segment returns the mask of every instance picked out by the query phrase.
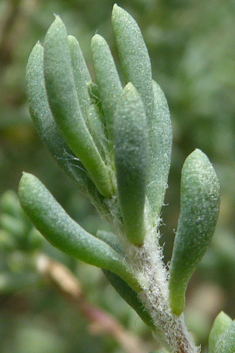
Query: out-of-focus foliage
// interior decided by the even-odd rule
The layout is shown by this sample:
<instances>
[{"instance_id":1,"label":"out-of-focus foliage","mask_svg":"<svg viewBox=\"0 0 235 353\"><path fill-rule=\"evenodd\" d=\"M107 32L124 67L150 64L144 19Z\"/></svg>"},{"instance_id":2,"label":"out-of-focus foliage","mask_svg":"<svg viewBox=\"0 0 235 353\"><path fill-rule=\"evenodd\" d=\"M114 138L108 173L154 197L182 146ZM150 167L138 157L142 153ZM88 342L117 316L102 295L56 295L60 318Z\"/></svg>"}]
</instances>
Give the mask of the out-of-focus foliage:
<instances>
[{"instance_id":1,"label":"out-of-focus foliage","mask_svg":"<svg viewBox=\"0 0 235 353\"><path fill-rule=\"evenodd\" d=\"M199 269L190 282L186 314L189 323L199 342L205 345L212 321L221 309L234 318L235 314L234 298L235 292L235 160L234 156L235 144L235 5L234 1L208 0L177 0L122 0L116 2L132 14L140 26L151 57L154 78L161 86L167 97L172 117L174 138L172 165L166 201L169 205L163 210L164 224L161 229L168 244L174 236L172 229L176 228L179 210L179 188L180 172L185 157L195 148L199 148L209 156L218 174L221 184L221 212L214 240ZM0 189L1 196L8 188L16 191L22 170L34 173L43 181L69 213L89 232L93 232L98 228L108 229L107 225L103 224L88 201L77 192L76 188L57 166L37 136L28 112L25 91L25 69L29 54L39 37L42 42L46 31L53 20L53 13L59 14L66 25L68 32L78 38L89 67L92 73L90 39L97 32L105 37L111 45L113 55L117 57L110 21L111 10L115 1L107 0L42 0L1 0L0 5ZM19 283L22 287L3 291L0 282L0 333L1 349L3 353L69 352L92 352L94 348L98 352L123 352L112 339L90 336L87 322L47 284L31 272L32 247L28 252L22 243L3 245L7 233L3 221L1 225L0 271L16 277L15 284ZM125 325L146 339L150 337L147 330L107 283L100 271L61 254L43 242L41 246L44 252L68 266L80 279L90 300L111 312ZM166 261L170 258L171 249L168 245L165 249ZM27 225L22 242L30 230Z\"/></svg>"}]
</instances>

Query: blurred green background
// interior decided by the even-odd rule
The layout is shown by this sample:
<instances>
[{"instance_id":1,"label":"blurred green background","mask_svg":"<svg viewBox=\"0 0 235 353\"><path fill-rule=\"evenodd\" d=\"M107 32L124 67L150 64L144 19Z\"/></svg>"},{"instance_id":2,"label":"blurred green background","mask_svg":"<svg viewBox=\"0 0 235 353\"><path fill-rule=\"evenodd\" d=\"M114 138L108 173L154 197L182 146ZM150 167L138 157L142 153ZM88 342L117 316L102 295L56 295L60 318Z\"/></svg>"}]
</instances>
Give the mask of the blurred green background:
<instances>
[{"instance_id":1,"label":"blurred green background","mask_svg":"<svg viewBox=\"0 0 235 353\"><path fill-rule=\"evenodd\" d=\"M94 334L88 319L67 300L31 266L33 249L38 249L68 267L79 280L87 299L95 306L113 314L128 331L138 336L146 347L146 352L151 350L152 338L150 332L107 282L101 271L64 255L40 239L29 246L26 234L30 233L31 228L19 210L15 210L19 222L12 225L5 214L8 210L5 191L10 189L16 191L22 171L31 172L40 178L72 217L91 233L95 233L97 229L109 229L108 225L101 220L88 200L77 192L76 188L56 164L38 137L29 116L25 92L25 69L29 53L37 40L43 41L44 36L53 19L53 13L59 14L66 25L69 34L75 35L79 41L92 74L90 39L97 32L105 37L119 66L110 20L114 0L0 0L0 189L2 207L0 241L0 353L77 353L102 352L119 353L128 351L108 334ZM186 316L190 328L205 352L209 330L216 315L222 309L233 318L235 317L235 160L234 156L235 146L235 0L121 0L116 3L127 10L137 21L141 29L151 57L154 78L161 86L167 96L172 118L174 138L172 164L166 198L167 207L163 208L162 242L164 246L166 263L169 261L179 212L180 171L186 156L196 148L202 149L210 158L218 174L221 184L221 212L215 235L210 248L192 279L188 288ZM8 198L14 201L14 194Z\"/></svg>"}]
</instances>

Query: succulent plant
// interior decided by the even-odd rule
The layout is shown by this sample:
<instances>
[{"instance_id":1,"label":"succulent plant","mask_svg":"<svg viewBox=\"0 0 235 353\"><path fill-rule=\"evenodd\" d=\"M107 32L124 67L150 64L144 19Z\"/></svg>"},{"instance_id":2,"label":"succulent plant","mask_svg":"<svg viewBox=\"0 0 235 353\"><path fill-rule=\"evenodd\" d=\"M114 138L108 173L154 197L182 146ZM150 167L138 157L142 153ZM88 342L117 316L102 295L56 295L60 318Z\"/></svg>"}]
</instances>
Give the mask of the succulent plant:
<instances>
[{"instance_id":1,"label":"succulent plant","mask_svg":"<svg viewBox=\"0 0 235 353\"><path fill-rule=\"evenodd\" d=\"M78 42L73 36L68 36L62 20L57 16L48 31L43 44L37 43L31 53L27 67L27 90L30 112L39 134L58 163L74 181L81 192L88 196L103 217L112 224L113 233L98 230L96 235L89 234L67 214L41 182L33 175L24 172L19 187L19 196L22 207L34 225L52 245L66 253L102 269L110 282L121 295L136 311L171 353L199 352L187 330L184 319L185 294L188 282L205 252L213 234L219 211L219 182L211 163L205 154L197 148L187 157L182 170L180 215L169 272L163 261L163 253L159 241L160 212L163 205L170 166L172 142L172 130L169 110L165 96L158 84L152 79L151 62L140 30L134 19L123 9L114 4L112 16L112 23L125 83L121 83L110 49L104 38L97 34L92 39L91 46L96 82L92 81Z\"/></svg>"}]
</instances>

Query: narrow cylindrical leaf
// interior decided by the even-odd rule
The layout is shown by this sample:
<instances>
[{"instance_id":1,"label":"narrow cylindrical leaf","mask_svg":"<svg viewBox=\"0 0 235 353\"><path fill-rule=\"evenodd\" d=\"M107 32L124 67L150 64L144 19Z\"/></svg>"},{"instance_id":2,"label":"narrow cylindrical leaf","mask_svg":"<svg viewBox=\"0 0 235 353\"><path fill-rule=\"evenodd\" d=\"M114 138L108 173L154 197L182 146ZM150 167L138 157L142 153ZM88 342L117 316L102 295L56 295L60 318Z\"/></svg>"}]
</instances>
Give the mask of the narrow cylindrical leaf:
<instances>
[{"instance_id":1,"label":"narrow cylindrical leaf","mask_svg":"<svg viewBox=\"0 0 235 353\"><path fill-rule=\"evenodd\" d=\"M178 315L182 314L185 304L185 294L188 282L198 265L206 251L213 234L217 221L219 210L219 197L220 189L218 179L212 165L204 153L197 149L189 155L185 162L182 170L181 185L181 196L180 213L173 251L170 269L170 280L169 282L171 307L173 312Z\"/></svg>"},{"instance_id":2,"label":"narrow cylindrical leaf","mask_svg":"<svg viewBox=\"0 0 235 353\"><path fill-rule=\"evenodd\" d=\"M103 270L104 273L107 278L111 284L126 302L136 311L139 316L146 324L147 325L153 329L156 330L156 325L154 325L153 321L148 311L144 308L143 304L140 300L137 293L124 281L118 276L111 272L107 270Z\"/></svg>"},{"instance_id":3,"label":"narrow cylindrical leaf","mask_svg":"<svg viewBox=\"0 0 235 353\"><path fill-rule=\"evenodd\" d=\"M26 71L27 92L30 114L40 137L43 141L57 162L72 179L76 184L81 192L89 196L101 213L107 214L107 208L104 204L103 196L99 193L91 179L90 179L86 170L82 163L78 159L71 150L66 142L55 121L50 109L47 97L43 71L43 60L44 50L41 44L37 43L34 47L29 58Z\"/></svg>"},{"instance_id":4,"label":"narrow cylindrical leaf","mask_svg":"<svg viewBox=\"0 0 235 353\"><path fill-rule=\"evenodd\" d=\"M89 95L93 104L96 104L98 106L101 113L102 122L105 123L103 115L103 109L101 100L100 95L99 89L97 84L91 81L87 85Z\"/></svg>"},{"instance_id":5,"label":"narrow cylindrical leaf","mask_svg":"<svg viewBox=\"0 0 235 353\"><path fill-rule=\"evenodd\" d=\"M219 314L214 321L213 325L210 332L208 344L208 353L214 353L215 351L216 344L220 337L223 333L230 325L232 323L232 319L227 315L223 312L220 312Z\"/></svg>"},{"instance_id":6,"label":"narrow cylindrical leaf","mask_svg":"<svg viewBox=\"0 0 235 353\"><path fill-rule=\"evenodd\" d=\"M234 353L235 351L235 321L232 321L232 322L228 327L223 333L218 340L215 347L214 353Z\"/></svg>"},{"instance_id":7,"label":"narrow cylindrical leaf","mask_svg":"<svg viewBox=\"0 0 235 353\"><path fill-rule=\"evenodd\" d=\"M121 277L137 290L139 290L138 283L130 272L126 263L122 257L107 244L88 233L71 218L58 203L42 183L34 176L25 172L21 179L19 187L19 197L22 207L34 225L49 242L58 249L83 261L102 268L108 269L117 274Z\"/></svg>"},{"instance_id":8,"label":"narrow cylindrical leaf","mask_svg":"<svg viewBox=\"0 0 235 353\"><path fill-rule=\"evenodd\" d=\"M117 176L118 192L119 202L127 236L132 243L139 246L143 244L145 234L144 215L145 197L147 177L148 159L148 144L147 121L142 101L137 91L130 82L124 89L116 108L114 123L115 148L114 152L115 156L115 163Z\"/></svg>"},{"instance_id":9,"label":"narrow cylindrical leaf","mask_svg":"<svg viewBox=\"0 0 235 353\"><path fill-rule=\"evenodd\" d=\"M38 133L40 137L44 142L56 160L66 172L77 184L80 190L84 193L86 193L88 177L83 165L77 159L66 142L57 126L50 110L45 86L43 70L43 60L44 50L41 44L37 43L34 47L30 55L26 70L26 79L27 85L26 85L29 107L30 113Z\"/></svg>"},{"instance_id":10,"label":"narrow cylindrical leaf","mask_svg":"<svg viewBox=\"0 0 235 353\"><path fill-rule=\"evenodd\" d=\"M108 45L104 38L97 34L92 38L91 46L95 72L96 78L98 85L100 94L102 101L102 105L104 113L106 125L108 133L109 139L112 143L113 139L113 121L114 113L116 106L118 98L119 99L122 89L121 83L116 68L113 58Z\"/></svg>"},{"instance_id":11,"label":"narrow cylindrical leaf","mask_svg":"<svg viewBox=\"0 0 235 353\"><path fill-rule=\"evenodd\" d=\"M87 123L89 130L98 149L104 161L107 161L109 157L109 153L108 142L106 134L105 128L102 122L102 118L100 116L100 112L98 106L95 104L91 104L88 109L87 119Z\"/></svg>"},{"instance_id":12,"label":"narrow cylindrical leaf","mask_svg":"<svg viewBox=\"0 0 235 353\"><path fill-rule=\"evenodd\" d=\"M154 109L152 117L148 121L149 147L148 183L147 188L147 196L153 212L154 220L159 214L163 204L166 190L171 158L172 140L172 129L168 105L164 94L159 85L153 80L154 104Z\"/></svg>"},{"instance_id":13,"label":"narrow cylindrical leaf","mask_svg":"<svg viewBox=\"0 0 235 353\"><path fill-rule=\"evenodd\" d=\"M83 117L86 118L87 114L87 110L90 104L91 104L91 100L88 91L87 85L91 80L90 74L88 69L83 55L79 44L76 38L70 35L69 34L68 39L73 70L74 79L80 106Z\"/></svg>"},{"instance_id":14,"label":"narrow cylindrical leaf","mask_svg":"<svg viewBox=\"0 0 235 353\"><path fill-rule=\"evenodd\" d=\"M102 159L83 118L79 104L74 78L69 45L65 26L58 16L56 18L46 34L44 45L44 74L49 103L52 113L64 136L68 144L75 154L83 163L100 192L107 197L111 197L113 193L111 170L107 167Z\"/></svg>"},{"instance_id":15,"label":"narrow cylindrical leaf","mask_svg":"<svg viewBox=\"0 0 235 353\"><path fill-rule=\"evenodd\" d=\"M127 82L132 82L138 91L144 104L147 118L151 118L153 111L153 97L151 64L148 52L140 30L135 20L123 9L114 4L112 16L112 23L116 42L124 75Z\"/></svg>"},{"instance_id":16,"label":"narrow cylindrical leaf","mask_svg":"<svg viewBox=\"0 0 235 353\"><path fill-rule=\"evenodd\" d=\"M125 252L122 245L119 240L118 236L115 234L111 232L104 231L98 230L96 236L98 238L105 242L110 246L118 253L123 256L125 256Z\"/></svg>"}]
</instances>

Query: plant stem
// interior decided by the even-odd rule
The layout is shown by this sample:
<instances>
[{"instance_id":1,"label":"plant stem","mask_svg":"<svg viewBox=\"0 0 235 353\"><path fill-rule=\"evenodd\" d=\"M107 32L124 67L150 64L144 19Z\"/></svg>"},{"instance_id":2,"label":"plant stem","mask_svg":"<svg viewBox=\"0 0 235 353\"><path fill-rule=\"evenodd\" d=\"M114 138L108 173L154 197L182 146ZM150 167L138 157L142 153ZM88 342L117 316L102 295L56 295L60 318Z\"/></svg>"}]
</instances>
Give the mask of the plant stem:
<instances>
[{"instance_id":1,"label":"plant stem","mask_svg":"<svg viewBox=\"0 0 235 353\"><path fill-rule=\"evenodd\" d=\"M72 303L89 322L90 324L90 329L91 333L98 335L106 334L115 339L126 353L147 353L152 347L148 344L144 342L135 335L126 329L113 317L108 313L101 309L91 304L87 299L85 293L84 293L78 280L69 269L62 264L44 254L39 254L35 259L35 263L37 270L40 274L43 277L67 300Z\"/></svg>"},{"instance_id":2,"label":"plant stem","mask_svg":"<svg viewBox=\"0 0 235 353\"><path fill-rule=\"evenodd\" d=\"M163 261L162 248L158 245L159 234L153 231L146 238L144 245L138 248L130 245L128 248L130 262L132 263L133 271L142 287L142 291L139 296L145 307L149 312L155 324L156 328L154 336L162 341L172 353L199 353L199 348L195 346L185 323L183 314L179 317L172 313L169 302L168 273Z\"/></svg>"}]
</instances>

